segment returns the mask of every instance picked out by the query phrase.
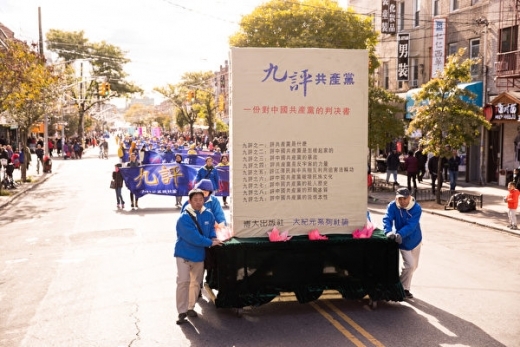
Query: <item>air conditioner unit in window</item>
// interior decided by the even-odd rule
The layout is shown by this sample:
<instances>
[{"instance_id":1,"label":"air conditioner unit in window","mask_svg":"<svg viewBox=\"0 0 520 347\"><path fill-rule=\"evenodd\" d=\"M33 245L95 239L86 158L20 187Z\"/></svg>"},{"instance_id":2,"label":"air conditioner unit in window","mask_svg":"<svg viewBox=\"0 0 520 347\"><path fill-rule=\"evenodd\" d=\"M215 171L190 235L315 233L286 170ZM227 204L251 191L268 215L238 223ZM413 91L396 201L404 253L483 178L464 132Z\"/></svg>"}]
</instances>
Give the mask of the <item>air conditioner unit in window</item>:
<instances>
[{"instance_id":1,"label":"air conditioner unit in window","mask_svg":"<svg viewBox=\"0 0 520 347\"><path fill-rule=\"evenodd\" d=\"M418 80L411 80L410 83L410 87L415 88L419 87L418 86Z\"/></svg>"}]
</instances>

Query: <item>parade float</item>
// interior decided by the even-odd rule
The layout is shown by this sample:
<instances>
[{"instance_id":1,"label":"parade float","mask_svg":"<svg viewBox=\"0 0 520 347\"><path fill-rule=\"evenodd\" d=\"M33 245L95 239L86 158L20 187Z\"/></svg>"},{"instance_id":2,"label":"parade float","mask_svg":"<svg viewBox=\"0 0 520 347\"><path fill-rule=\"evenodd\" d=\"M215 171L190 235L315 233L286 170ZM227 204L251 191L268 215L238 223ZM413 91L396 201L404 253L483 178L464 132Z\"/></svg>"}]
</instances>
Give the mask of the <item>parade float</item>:
<instances>
[{"instance_id":1,"label":"parade float","mask_svg":"<svg viewBox=\"0 0 520 347\"><path fill-rule=\"evenodd\" d=\"M215 266L208 271L206 287L218 308L239 308L264 304L288 294L303 303L331 294L348 299L370 298L372 303L382 300L402 301L404 294L399 278L399 251L396 243L388 240L381 231L367 225L367 198L366 177L368 137L368 54L365 50L257 48L232 48L230 54L230 141L231 163L230 170L219 171L229 183L230 191L218 193L231 196L230 221L233 237L220 246L210 250ZM143 176L144 168L135 168L127 181L161 183L161 177L170 190L165 188L165 194L174 195L173 190L191 190L196 165L150 164L147 170L157 170L155 175Z\"/></svg>"}]
</instances>

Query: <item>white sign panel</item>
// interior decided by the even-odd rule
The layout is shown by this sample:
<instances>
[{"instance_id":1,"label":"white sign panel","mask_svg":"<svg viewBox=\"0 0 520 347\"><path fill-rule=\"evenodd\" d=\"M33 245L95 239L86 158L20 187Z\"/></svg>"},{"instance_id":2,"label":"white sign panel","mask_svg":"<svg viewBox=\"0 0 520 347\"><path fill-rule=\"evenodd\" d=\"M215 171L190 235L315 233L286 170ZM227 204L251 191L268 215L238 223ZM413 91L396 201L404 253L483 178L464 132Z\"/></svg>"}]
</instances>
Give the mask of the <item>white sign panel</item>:
<instances>
[{"instance_id":1,"label":"white sign panel","mask_svg":"<svg viewBox=\"0 0 520 347\"><path fill-rule=\"evenodd\" d=\"M233 231L237 237L265 237L274 227L291 235L307 235L311 230L318 229L321 234L346 234L364 226L366 222L367 194L368 52L363 50L262 48L231 48L231 115L230 119L231 151L231 194L233 201L231 215Z\"/></svg>"},{"instance_id":2,"label":"white sign panel","mask_svg":"<svg viewBox=\"0 0 520 347\"><path fill-rule=\"evenodd\" d=\"M446 19L442 18L433 20L433 42L432 46L433 51L432 64L432 77L436 78L437 74L442 73L444 69L445 59L446 31Z\"/></svg>"}]
</instances>

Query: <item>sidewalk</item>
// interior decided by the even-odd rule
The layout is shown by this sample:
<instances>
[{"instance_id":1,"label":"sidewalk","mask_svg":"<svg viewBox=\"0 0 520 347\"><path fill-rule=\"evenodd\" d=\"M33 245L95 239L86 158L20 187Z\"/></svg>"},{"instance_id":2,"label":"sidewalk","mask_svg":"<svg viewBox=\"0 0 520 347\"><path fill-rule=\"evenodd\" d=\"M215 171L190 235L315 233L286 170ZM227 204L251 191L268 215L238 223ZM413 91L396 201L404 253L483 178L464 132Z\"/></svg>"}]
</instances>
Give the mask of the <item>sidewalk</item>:
<instances>
[{"instance_id":1,"label":"sidewalk","mask_svg":"<svg viewBox=\"0 0 520 347\"><path fill-rule=\"evenodd\" d=\"M43 168L40 166L40 173L37 175L36 166L37 159L35 154L32 153L30 166L26 173L26 178L31 179L31 182L21 183L21 170L17 169L13 171L13 179L17 184L16 189L6 189L12 194L8 195L4 195L0 196L0 209L7 208L11 202L20 197L38 185L44 182L58 171L59 173L59 168L64 164L65 160L60 156L55 155L51 157L52 163L52 173L43 173ZM2 192L7 191L2 186ZM3 179L3 169L1 179Z\"/></svg>"},{"instance_id":2,"label":"sidewalk","mask_svg":"<svg viewBox=\"0 0 520 347\"><path fill-rule=\"evenodd\" d=\"M520 235L520 231L508 229L507 204L503 202L503 197L507 195L507 188L493 184L489 184L485 186L479 186L459 180L456 189L459 192L465 192L470 194L483 195L483 205L482 209L477 206L477 210L465 214L453 209L445 210L443 205L436 204L435 201L418 201L424 212L455 219L513 234ZM391 191L378 191L369 193L368 208L373 211L384 212L388 203L395 199L395 192ZM431 179L426 179L419 183L418 181L418 189L431 188ZM398 178L400 185L406 187L407 176L399 173ZM386 180L386 173L378 173L372 173L377 177ZM449 184L445 182L442 187L449 190Z\"/></svg>"}]
</instances>

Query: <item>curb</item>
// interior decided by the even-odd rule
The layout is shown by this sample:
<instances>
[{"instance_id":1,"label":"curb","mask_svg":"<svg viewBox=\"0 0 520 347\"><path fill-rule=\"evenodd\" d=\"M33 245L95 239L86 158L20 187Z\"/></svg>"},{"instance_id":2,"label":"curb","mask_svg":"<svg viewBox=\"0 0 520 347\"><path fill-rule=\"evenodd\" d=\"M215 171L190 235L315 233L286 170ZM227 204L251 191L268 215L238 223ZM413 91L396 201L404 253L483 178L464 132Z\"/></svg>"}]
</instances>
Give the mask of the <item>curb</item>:
<instances>
[{"instance_id":1,"label":"curb","mask_svg":"<svg viewBox=\"0 0 520 347\"><path fill-rule=\"evenodd\" d=\"M34 188L44 182L52 176L55 174L51 172L41 176L35 182L25 183L24 183L22 187L18 188L17 189L15 193L11 195L9 195L5 201L0 202L0 209L2 209L18 198Z\"/></svg>"}]
</instances>

